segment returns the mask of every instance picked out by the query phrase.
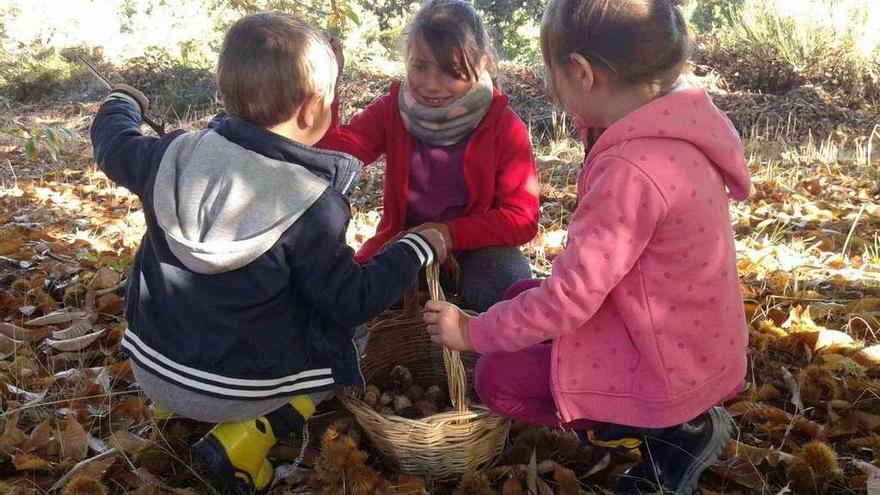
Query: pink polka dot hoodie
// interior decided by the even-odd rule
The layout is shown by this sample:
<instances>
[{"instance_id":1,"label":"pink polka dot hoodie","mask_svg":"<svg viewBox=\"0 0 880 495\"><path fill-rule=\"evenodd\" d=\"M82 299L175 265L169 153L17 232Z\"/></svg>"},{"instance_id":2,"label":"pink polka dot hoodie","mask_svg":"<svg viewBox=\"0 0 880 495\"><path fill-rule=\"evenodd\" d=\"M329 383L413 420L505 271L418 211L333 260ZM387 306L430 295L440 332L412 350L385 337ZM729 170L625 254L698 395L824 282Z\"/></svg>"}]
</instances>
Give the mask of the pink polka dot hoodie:
<instances>
[{"instance_id":1,"label":"pink polka dot hoodie","mask_svg":"<svg viewBox=\"0 0 880 495\"><path fill-rule=\"evenodd\" d=\"M535 288L497 304L470 322L470 338L478 353L515 351L552 339L551 386L561 423L582 419L642 427L666 427L686 422L727 398L742 386L746 371L747 334L728 205L728 195L739 201L749 197L750 179L740 140L733 126L703 90L686 87L657 98L607 128L590 151L578 180L579 203L570 221L567 246L554 262L552 274Z\"/></svg>"}]
</instances>

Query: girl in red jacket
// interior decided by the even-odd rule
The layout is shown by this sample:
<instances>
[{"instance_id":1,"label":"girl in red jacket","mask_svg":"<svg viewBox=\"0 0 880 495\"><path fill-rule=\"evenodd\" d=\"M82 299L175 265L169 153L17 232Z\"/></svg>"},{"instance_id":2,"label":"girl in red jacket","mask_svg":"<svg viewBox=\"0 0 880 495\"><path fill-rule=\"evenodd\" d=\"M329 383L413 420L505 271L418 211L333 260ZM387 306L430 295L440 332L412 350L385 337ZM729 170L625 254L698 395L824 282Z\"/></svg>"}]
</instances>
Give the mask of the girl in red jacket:
<instances>
[{"instance_id":1,"label":"girl in red jacket","mask_svg":"<svg viewBox=\"0 0 880 495\"><path fill-rule=\"evenodd\" d=\"M357 254L358 261L367 262L391 239L403 231L434 228L443 233L448 247L455 251L461 268L461 292L467 306L483 311L497 301L514 281L530 278L529 262L518 248L533 238L538 228L538 181L527 128L492 82L496 64L492 46L481 19L470 4L461 0L432 0L421 7L409 29L406 46L406 77L346 124L334 126L317 146L350 153L369 165L383 155L386 159L383 214L375 236L366 242Z\"/></svg>"},{"instance_id":2,"label":"girl in red jacket","mask_svg":"<svg viewBox=\"0 0 880 495\"><path fill-rule=\"evenodd\" d=\"M703 470L712 464L727 441L732 424L720 403L741 390L746 372L747 332L727 196L743 201L751 190L749 173L736 130L703 89L691 87L679 78L690 48L686 21L673 0L550 0L542 23L541 44L553 96L586 127L605 128L589 151L578 180L579 203L569 222L567 246L556 259L550 276L473 318L446 303L429 302L424 317L433 341L455 349L481 352L476 368L475 388L483 403L499 414L550 427L564 424L582 431L595 445L640 449L642 461L621 476L614 493L692 493Z\"/></svg>"}]
</instances>

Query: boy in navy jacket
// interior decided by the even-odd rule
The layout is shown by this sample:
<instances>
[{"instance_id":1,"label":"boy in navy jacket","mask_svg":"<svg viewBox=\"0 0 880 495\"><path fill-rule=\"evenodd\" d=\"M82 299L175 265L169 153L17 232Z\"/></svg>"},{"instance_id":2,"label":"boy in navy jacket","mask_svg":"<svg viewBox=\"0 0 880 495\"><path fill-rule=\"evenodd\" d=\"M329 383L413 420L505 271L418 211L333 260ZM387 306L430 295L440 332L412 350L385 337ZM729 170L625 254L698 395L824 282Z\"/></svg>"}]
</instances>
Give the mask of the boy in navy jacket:
<instances>
[{"instance_id":1,"label":"boy in navy jacket","mask_svg":"<svg viewBox=\"0 0 880 495\"><path fill-rule=\"evenodd\" d=\"M230 27L221 50L217 72L218 87L228 114L217 118L209 129L197 132L175 131L159 139L141 134L139 127L149 102L139 90L118 84L99 110L90 131L96 160L103 171L113 180L141 197L147 228L130 273L126 313L129 326L122 341L140 386L153 401L173 413L218 425L192 448L196 468L223 493L260 491L268 487L274 472L265 455L278 438L301 431L322 392L347 385L362 384L354 329L403 297L422 267L446 257L442 235L433 230L404 236L364 266L356 263L344 236L351 216L348 196L357 184L362 164L349 155L312 148L328 129L338 69L332 49L323 35L291 15L275 12L247 16Z\"/></svg>"}]
</instances>

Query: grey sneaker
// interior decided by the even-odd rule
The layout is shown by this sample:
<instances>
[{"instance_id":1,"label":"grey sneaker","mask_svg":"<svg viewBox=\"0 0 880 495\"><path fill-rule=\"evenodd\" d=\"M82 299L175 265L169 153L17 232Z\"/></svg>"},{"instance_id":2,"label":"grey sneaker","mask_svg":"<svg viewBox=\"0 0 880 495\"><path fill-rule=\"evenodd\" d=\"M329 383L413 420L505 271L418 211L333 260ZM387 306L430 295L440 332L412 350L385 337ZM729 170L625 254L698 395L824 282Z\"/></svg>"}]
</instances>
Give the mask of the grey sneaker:
<instances>
[{"instance_id":1,"label":"grey sneaker","mask_svg":"<svg viewBox=\"0 0 880 495\"><path fill-rule=\"evenodd\" d=\"M727 412L721 407L714 407L693 420L678 426L668 428L644 436L644 440L639 448L642 455L642 461L618 478L616 494L641 494L668 493L684 495L691 495L697 487L700 476L704 470L716 462L722 449L729 439L733 423Z\"/></svg>"}]
</instances>

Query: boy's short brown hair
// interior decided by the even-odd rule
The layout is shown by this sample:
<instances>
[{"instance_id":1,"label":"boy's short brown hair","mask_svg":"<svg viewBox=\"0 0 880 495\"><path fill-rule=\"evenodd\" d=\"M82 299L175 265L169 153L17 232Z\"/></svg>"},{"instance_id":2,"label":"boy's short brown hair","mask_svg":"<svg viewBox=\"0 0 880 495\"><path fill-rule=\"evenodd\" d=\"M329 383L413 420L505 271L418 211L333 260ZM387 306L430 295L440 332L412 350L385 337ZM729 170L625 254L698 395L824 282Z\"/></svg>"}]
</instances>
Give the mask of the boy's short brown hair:
<instances>
[{"instance_id":1,"label":"boy's short brown hair","mask_svg":"<svg viewBox=\"0 0 880 495\"><path fill-rule=\"evenodd\" d=\"M239 20L227 31L220 53L217 70L217 80L222 101L228 112L261 127L273 126L290 119L299 106L317 92L331 99L339 69L326 36L293 15L277 11L249 15Z\"/></svg>"}]
</instances>

